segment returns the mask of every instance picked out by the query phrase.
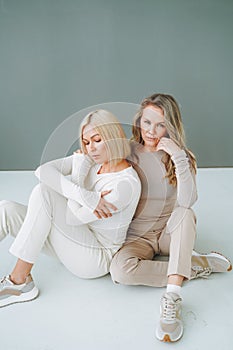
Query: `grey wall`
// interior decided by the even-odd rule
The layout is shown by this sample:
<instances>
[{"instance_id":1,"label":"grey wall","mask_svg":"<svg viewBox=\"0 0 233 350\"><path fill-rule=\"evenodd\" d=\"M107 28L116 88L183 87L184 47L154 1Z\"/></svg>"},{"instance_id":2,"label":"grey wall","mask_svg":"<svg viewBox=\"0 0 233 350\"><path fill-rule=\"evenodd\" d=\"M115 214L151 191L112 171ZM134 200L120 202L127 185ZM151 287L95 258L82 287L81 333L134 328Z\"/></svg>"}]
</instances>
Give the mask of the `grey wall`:
<instances>
[{"instance_id":1,"label":"grey wall","mask_svg":"<svg viewBox=\"0 0 233 350\"><path fill-rule=\"evenodd\" d=\"M93 0L89 1L69 0L0 0L0 7L0 143L0 170L33 169L39 164L44 147L53 130L69 116L83 108L105 102L116 101L139 103L146 96L154 92L164 92L173 94L180 103L186 131L188 145L196 155L199 167L218 166L233 166L232 111L233 91L232 87L233 75L232 65L233 59L233 1L221 0L143 0Z\"/></svg>"}]
</instances>

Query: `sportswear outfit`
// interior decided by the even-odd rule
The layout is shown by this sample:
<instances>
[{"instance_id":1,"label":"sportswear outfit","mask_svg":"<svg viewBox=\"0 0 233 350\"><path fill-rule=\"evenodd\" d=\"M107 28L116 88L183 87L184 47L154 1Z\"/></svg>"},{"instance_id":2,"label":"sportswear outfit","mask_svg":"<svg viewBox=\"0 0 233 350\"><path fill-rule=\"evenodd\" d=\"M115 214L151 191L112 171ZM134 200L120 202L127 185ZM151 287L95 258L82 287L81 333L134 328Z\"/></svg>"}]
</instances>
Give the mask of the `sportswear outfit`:
<instances>
[{"instance_id":1,"label":"sportswear outfit","mask_svg":"<svg viewBox=\"0 0 233 350\"><path fill-rule=\"evenodd\" d=\"M75 175L73 169L78 170L85 160L85 155L78 154L61 159L57 159L40 166L34 174L40 179L41 183L35 186L29 199L28 207L15 202L5 201L0 201L0 238L2 239L8 234L16 237L9 251L18 258L34 264L42 248L48 253L56 256L71 272L80 277L91 278L102 276L108 273L112 257L124 242L127 230L136 208L140 196L141 184L136 172L131 166L118 172L98 174L101 165L93 164L84 180L85 188L82 188L72 181L71 177ZM106 190L112 190L105 198L119 209L113 212L110 218L97 219L93 212L99 201L102 192ZM79 203L71 208L67 205L68 199Z\"/></svg>"},{"instance_id":2,"label":"sportswear outfit","mask_svg":"<svg viewBox=\"0 0 233 350\"><path fill-rule=\"evenodd\" d=\"M172 186L166 177L166 170L162 158L165 153L164 151L150 152L145 152L142 145L136 145L132 152L137 155L133 158L136 163L135 169L137 170L142 184L142 191L138 206L134 217L129 227L126 241L122 247L113 258L110 269L113 280L118 283L134 285L139 284L160 287L167 285L168 276L174 274L182 275L189 280L191 276L191 259L196 233L196 220L195 215L191 207L195 202L197 198L197 192L194 172L190 169L189 160L184 150L177 151L171 158L174 164L177 181L177 186ZM169 256L169 261L164 261L156 260L156 255L164 255Z\"/></svg>"}]
</instances>

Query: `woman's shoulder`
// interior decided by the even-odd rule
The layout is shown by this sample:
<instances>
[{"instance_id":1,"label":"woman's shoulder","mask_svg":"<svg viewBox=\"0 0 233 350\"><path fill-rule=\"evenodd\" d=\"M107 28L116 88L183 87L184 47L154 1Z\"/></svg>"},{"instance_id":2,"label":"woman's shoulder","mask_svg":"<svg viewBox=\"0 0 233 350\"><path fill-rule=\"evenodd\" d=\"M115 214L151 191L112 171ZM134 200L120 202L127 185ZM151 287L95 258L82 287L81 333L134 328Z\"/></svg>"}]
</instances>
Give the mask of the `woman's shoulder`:
<instances>
[{"instance_id":1,"label":"woman's shoulder","mask_svg":"<svg viewBox=\"0 0 233 350\"><path fill-rule=\"evenodd\" d=\"M134 140L131 140L130 143L131 153L137 152L141 150L143 148L142 144L141 144L138 142Z\"/></svg>"},{"instance_id":2,"label":"woman's shoulder","mask_svg":"<svg viewBox=\"0 0 233 350\"><path fill-rule=\"evenodd\" d=\"M126 192L127 190L127 186L129 186L129 184L133 184L132 185L137 187L140 186L141 182L137 172L133 167L132 165L115 174L117 174L114 180L113 181L117 184L124 184L126 188Z\"/></svg>"},{"instance_id":3,"label":"woman's shoulder","mask_svg":"<svg viewBox=\"0 0 233 350\"><path fill-rule=\"evenodd\" d=\"M127 158L128 161L132 164L137 164L139 160L138 156L138 152L139 154L141 147L142 149L142 145L137 142L133 140L131 140L130 143L130 150L131 150L130 154Z\"/></svg>"},{"instance_id":4,"label":"woman's shoulder","mask_svg":"<svg viewBox=\"0 0 233 350\"><path fill-rule=\"evenodd\" d=\"M112 188L114 193L118 193L124 194L128 197L130 193L135 195L136 197L141 191L141 182L139 177L137 173L133 168L134 167L129 167L122 171L117 174L117 173L108 180L108 186L112 186L110 187Z\"/></svg>"},{"instance_id":5,"label":"woman's shoulder","mask_svg":"<svg viewBox=\"0 0 233 350\"><path fill-rule=\"evenodd\" d=\"M85 154L81 153L73 152L72 159L75 160L83 160L85 156Z\"/></svg>"}]
</instances>

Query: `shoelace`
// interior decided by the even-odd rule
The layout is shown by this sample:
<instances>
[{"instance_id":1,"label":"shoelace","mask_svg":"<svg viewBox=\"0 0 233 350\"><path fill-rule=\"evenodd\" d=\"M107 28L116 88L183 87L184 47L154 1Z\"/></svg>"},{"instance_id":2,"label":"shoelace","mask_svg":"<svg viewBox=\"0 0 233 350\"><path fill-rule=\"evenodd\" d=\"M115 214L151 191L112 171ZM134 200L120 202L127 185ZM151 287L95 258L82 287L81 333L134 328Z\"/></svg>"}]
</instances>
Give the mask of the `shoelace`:
<instances>
[{"instance_id":1,"label":"shoelace","mask_svg":"<svg viewBox=\"0 0 233 350\"><path fill-rule=\"evenodd\" d=\"M174 321L176 318L176 312L177 310L176 305L177 307L176 303L170 300L168 300L165 296L163 299L163 312L162 316L164 320L169 321Z\"/></svg>"},{"instance_id":2,"label":"shoelace","mask_svg":"<svg viewBox=\"0 0 233 350\"><path fill-rule=\"evenodd\" d=\"M4 276L0 281L0 285L3 287L4 286L8 283L7 276Z\"/></svg>"},{"instance_id":3,"label":"shoelace","mask_svg":"<svg viewBox=\"0 0 233 350\"><path fill-rule=\"evenodd\" d=\"M210 274L212 273L212 269L210 267L206 267L205 269L204 267L202 271L195 271L195 278L201 277L207 279Z\"/></svg>"}]
</instances>

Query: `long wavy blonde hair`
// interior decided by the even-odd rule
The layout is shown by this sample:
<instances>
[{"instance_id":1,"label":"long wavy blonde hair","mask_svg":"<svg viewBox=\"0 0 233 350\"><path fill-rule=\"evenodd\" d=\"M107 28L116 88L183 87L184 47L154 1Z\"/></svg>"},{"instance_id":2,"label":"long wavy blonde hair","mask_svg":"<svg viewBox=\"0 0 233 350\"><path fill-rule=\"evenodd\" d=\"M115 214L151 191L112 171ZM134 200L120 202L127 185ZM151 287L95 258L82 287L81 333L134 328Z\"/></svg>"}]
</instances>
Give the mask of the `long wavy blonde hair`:
<instances>
[{"instance_id":1,"label":"long wavy blonde hair","mask_svg":"<svg viewBox=\"0 0 233 350\"><path fill-rule=\"evenodd\" d=\"M192 170L196 173L196 159L193 153L186 147L185 140L185 134L182 121L180 110L178 105L175 99L171 95L163 94L154 94L144 99L142 102L139 110L135 116L133 123L132 131L133 135L131 141L139 143L143 145L144 143L141 134L140 122L144 108L150 105L161 108L165 119L165 125L170 139L174 141L179 147L185 151L189 159L190 166ZM166 171L166 176L164 176L168 178L170 184L177 187L177 181L175 173L175 166L169 154L165 153L162 158L162 162L164 163Z\"/></svg>"}]
</instances>

